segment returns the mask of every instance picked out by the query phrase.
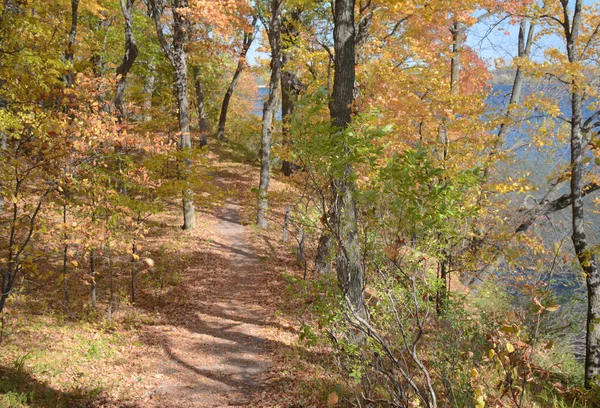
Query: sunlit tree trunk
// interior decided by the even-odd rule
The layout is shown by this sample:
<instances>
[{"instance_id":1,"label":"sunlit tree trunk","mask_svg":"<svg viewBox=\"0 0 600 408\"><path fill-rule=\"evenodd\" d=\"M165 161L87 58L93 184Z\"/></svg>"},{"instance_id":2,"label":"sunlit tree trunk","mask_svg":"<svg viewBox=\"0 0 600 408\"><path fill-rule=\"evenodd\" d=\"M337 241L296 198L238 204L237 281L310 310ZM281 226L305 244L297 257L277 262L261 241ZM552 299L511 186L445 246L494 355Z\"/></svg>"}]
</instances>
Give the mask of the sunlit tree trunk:
<instances>
[{"instance_id":1,"label":"sunlit tree trunk","mask_svg":"<svg viewBox=\"0 0 600 408\"><path fill-rule=\"evenodd\" d=\"M570 180L572 220L572 240L577 257L586 277L588 303L586 325L586 343L585 384L588 389L600 383L600 270L594 249L589 246L586 235L584 217L584 167L583 160L585 143L582 129L583 123L583 97L579 82L583 79L573 75L571 81L571 118L570 122L571 176ZM578 47L579 36L582 24L582 0L576 0L572 15L571 23L568 17L569 13L568 2L561 2L564 12L563 28L567 45L567 55L570 63L575 64L579 62L581 57Z\"/></svg>"},{"instance_id":2,"label":"sunlit tree trunk","mask_svg":"<svg viewBox=\"0 0 600 408\"><path fill-rule=\"evenodd\" d=\"M258 208L257 223L262 229L267 227L268 191L270 179L270 156L272 136L277 103L277 95L279 90L281 75L281 14L282 0L271 0L271 17L268 29L268 37L271 50L271 73L269 85L269 94L263 108L263 114L261 136L261 146L260 157L261 161L260 180L258 194Z\"/></svg>"},{"instance_id":3,"label":"sunlit tree trunk","mask_svg":"<svg viewBox=\"0 0 600 408\"><path fill-rule=\"evenodd\" d=\"M189 107L187 73L187 55L185 51L185 46L187 42L187 37L190 27L181 11L188 7L188 0L171 0L173 18L172 31L173 36L172 47L168 44L164 35L164 29L161 19L161 15L156 0L149 0L151 5L157 33L162 49L170 61L175 75L175 88L178 105L179 131L178 148L185 155L191 148L191 140L189 114ZM183 229L186 230L195 228L195 210L193 200L193 191L187 187L183 192L183 212L184 218ZM188 180L192 161L184 157L181 175L184 180Z\"/></svg>"},{"instance_id":4,"label":"sunlit tree trunk","mask_svg":"<svg viewBox=\"0 0 600 408\"><path fill-rule=\"evenodd\" d=\"M148 73L144 78L144 84L143 88L144 96L143 108L144 114L143 118L145 122L152 121L152 100L155 88L156 74L156 64L154 58L155 57L151 57L147 64Z\"/></svg>"}]
</instances>

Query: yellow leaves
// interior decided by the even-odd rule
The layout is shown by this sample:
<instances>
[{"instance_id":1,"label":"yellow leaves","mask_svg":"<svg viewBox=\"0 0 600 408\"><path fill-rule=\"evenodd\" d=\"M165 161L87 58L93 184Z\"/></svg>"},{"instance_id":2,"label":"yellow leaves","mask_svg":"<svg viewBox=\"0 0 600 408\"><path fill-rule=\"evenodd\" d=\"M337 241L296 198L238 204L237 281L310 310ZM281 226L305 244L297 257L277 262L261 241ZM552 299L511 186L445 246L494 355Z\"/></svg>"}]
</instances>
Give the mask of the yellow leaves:
<instances>
[{"instance_id":1,"label":"yellow leaves","mask_svg":"<svg viewBox=\"0 0 600 408\"><path fill-rule=\"evenodd\" d=\"M482 390L481 386L480 386L476 388L475 393L475 406L478 408L484 408L485 406L485 397Z\"/></svg>"},{"instance_id":2,"label":"yellow leaves","mask_svg":"<svg viewBox=\"0 0 600 408\"><path fill-rule=\"evenodd\" d=\"M108 10L102 6L98 0L80 0L80 6L82 9L87 11L102 20L108 16L106 14Z\"/></svg>"},{"instance_id":3,"label":"yellow leaves","mask_svg":"<svg viewBox=\"0 0 600 408\"><path fill-rule=\"evenodd\" d=\"M500 194L513 193L525 193L531 191L535 189L526 177L519 177L518 179L514 179L509 176L505 182L498 183L493 186L495 191Z\"/></svg>"},{"instance_id":4,"label":"yellow leaves","mask_svg":"<svg viewBox=\"0 0 600 408\"><path fill-rule=\"evenodd\" d=\"M421 401L417 398L416 398L410 402L408 406L410 408L417 408L421 406Z\"/></svg>"},{"instance_id":5,"label":"yellow leaves","mask_svg":"<svg viewBox=\"0 0 600 408\"><path fill-rule=\"evenodd\" d=\"M549 312L555 312L560 309L561 305L555 304L553 305L543 306L537 297L534 298L534 303L539 307L538 314L545 310Z\"/></svg>"},{"instance_id":6,"label":"yellow leaves","mask_svg":"<svg viewBox=\"0 0 600 408\"><path fill-rule=\"evenodd\" d=\"M491 359L496 355L496 353L494 349L493 348L488 351L488 358Z\"/></svg>"},{"instance_id":7,"label":"yellow leaves","mask_svg":"<svg viewBox=\"0 0 600 408\"><path fill-rule=\"evenodd\" d=\"M509 333L514 334L518 333L520 331L518 327L515 325L503 325L499 330L505 333Z\"/></svg>"},{"instance_id":8,"label":"yellow leaves","mask_svg":"<svg viewBox=\"0 0 600 408\"><path fill-rule=\"evenodd\" d=\"M506 349L509 354L513 353L515 350L515 349L512 343L508 342L506 344Z\"/></svg>"}]
</instances>

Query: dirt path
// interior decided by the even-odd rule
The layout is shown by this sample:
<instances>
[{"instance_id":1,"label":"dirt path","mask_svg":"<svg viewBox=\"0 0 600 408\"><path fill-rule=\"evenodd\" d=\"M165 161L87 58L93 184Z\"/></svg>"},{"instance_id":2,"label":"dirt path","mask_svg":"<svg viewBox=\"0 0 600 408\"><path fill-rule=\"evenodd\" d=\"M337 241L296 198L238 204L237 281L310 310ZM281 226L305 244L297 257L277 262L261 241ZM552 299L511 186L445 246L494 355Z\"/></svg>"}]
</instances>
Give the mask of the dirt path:
<instances>
[{"instance_id":1,"label":"dirt path","mask_svg":"<svg viewBox=\"0 0 600 408\"><path fill-rule=\"evenodd\" d=\"M165 364L157 368L158 388L152 392L152 400L157 407L206 407L247 406L253 393L260 391L260 377L267 372L270 364L267 345L269 334L273 329L268 322L272 312L264 306L263 299L269 296L267 286L261 277L260 268L261 262L253 253L246 240L245 226L240 225L239 206L229 199L219 213L213 236L208 242L209 252L194 262L215 262L214 267L208 268L210 276L199 276L187 293L190 298L179 319L181 324L156 326L153 330L153 335L158 338L165 352Z\"/></svg>"}]
</instances>

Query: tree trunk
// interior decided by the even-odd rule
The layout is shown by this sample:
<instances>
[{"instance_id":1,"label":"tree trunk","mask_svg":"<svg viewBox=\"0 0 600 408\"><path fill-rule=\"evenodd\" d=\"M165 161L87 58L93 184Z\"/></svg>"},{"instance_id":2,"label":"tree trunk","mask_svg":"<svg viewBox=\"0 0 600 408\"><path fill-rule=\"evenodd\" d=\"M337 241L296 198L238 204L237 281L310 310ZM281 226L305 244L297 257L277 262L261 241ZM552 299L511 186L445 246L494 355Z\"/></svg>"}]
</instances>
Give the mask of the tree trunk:
<instances>
[{"instance_id":1,"label":"tree trunk","mask_svg":"<svg viewBox=\"0 0 600 408\"><path fill-rule=\"evenodd\" d=\"M136 259L135 261L136 252L135 241L132 246L131 267L130 288L131 304L135 304L135 284L136 264Z\"/></svg>"},{"instance_id":2,"label":"tree trunk","mask_svg":"<svg viewBox=\"0 0 600 408\"><path fill-rule=\"evenodd\" d=\"M91 307L96 310L97 305L96 286L95 271L95 267L94 250L90 250L89 260L90 264L91 287L90 297L91 299Z\"/></svg>"},{"instance_id":3,"label":"tree trunk","mask_svg":"<svg viewBox=\"0 0 600 408\"><path fill-rule=\"evenodd\" d=\"M179 122L180 134L178 146L181 151L185 152L191 150L191 140L189 116L189 107L187 77L187 57L183 49L175 53L175 62L174 66L176 79L176 91L179 109ZM183 193L183 206L184 220L183 229L186 230L195 228L195 211L193 201L193 193L190 189L186 189ZM184 167L182 174L184 180L188 179L191 168L191 163L189 158L184 158Z\"/></svg>"},{"instance_id":4,"label":"tree trunk","mask_svg":"<svg viewBox=\"0 0 600 408\"><path fill-rule=\"evenodd\" d=\"M172 0L173 23L171 29L173 35L172 46L168 44L164 35L164 29L161 19L161 14L155 0L150 0L158 38L164 53L168 58L173 68L175 76L175 87L178 104L179 130L178 147L185 157L191 146L191 141L189 115L189 106L187 76L187 55L185 51L189 29L189 25L185 17L182 13L188 6L188 0ZM183 192L183 209L184 221L182 229L186 230L195 228L195 212L193 200L193 191L187 187ZM181 174L183 180L188 180L191 168L191 162L190 158L184 158Z\"/></svg>"},{"instance_id":5,"label":"tree trunk","mask_svg":"<svg viewBox=\"0 0 600 408\"><path fill-rule=\"evenodd\" d=\"M500 125L497 137L490 156L493 156L504 145L510 126L509 121L511 117L513 109L519 104L521 96L524 79L523 71L521 65L517 65L513 82L513 85L508 105L504 114L504 119ZM520 24L518 40L518 58L527 58L529 57L534 38L535 24L531 23L527 31L527 22L524 18ZM486 166L485 170L486 176L489 169Z\"/></svg>"},{"instance_id":6,"label":"tree trunk","mask_svg":"<svg viewBox=\"0 0 600 408\"><path fill-rule=\"evenodd\" d=\"M301 86L300 82L296 74L292 69L292 54L287 50L282 50L282 69L281 84L282 90L281 94L282 120L282 145L290 145L292 142L290 132L292 118L295 106ZM296 10L290 13L291 23L284 24L282 30L287 36L287 42L293 43L299 34L295 27L300 15L300 11ZM282 171L285 176L290 176L300 167L287 160L282 160Z\"/></svg>"},{"instance_id":7,"label":"tree trunk","mask_svg":"<svg viewBox=\"0 0 600 408\"><path fill-rule=\"evenodd\" d=\"M68 239L66 230L67 226L67 212L66 195L65 191L64 196L65 203L64 201L63 206L63 226L65 229L63 235L64 242L63 255L63 270L62 268L63 276L63 290L65 301L65 307L68 313L70 307L70 301L68 281L68 271L67 267L68 257L68 248L67 239Z\"/></svg>"},{"instance_id":8,"label":"tree trunk","mask_svg":"<svg viewBox=\"0 0 600 408\"><path fill-rule=\"evenodd\" d=\"M319 239L317 250L317 255L315 261L315 273L319 275L326 276L330 275L332 271L332 262L335 248L333 239L331 233L328 231L324 230L321 235Z\"/></svg>"},{"instance_id":9,"label":"tree trunk","mask_svg":"<svg viewBox=\"0 0 600 408\"><path fill-rule=\"evenodd\" d=\"M65 61L72 65L74 60L74 47L76 39L77 28L78 18L78 12L79 0L71 0L71 7L72 11L71 18L71 25L68 38L68 42L67 49L65 52ZM71 67L70 71L63 76L63 80L68 88L72 87L74 83L75 75Z\"/></svg>"},{"instance_id":10,"label":"tree trunk","mask_svg":"<svg viewBox=\"0 0 600 408\"><path fill-rule=\"evenodd\" d=\"M205 100L202 83L200 79L200 74L198 66L194 66L193 71L195 88L196 92L197 102L198 125L200 136L200 147L207 145L208 123L207 114L205 108Z\"/></svg>"},{"instance_id":11,"label":"tree trunk","mask_svg":"<svg viewBox=\"0 0 600 408\"><path fill-rule=\"evenodd\" d=\"M285 212L283 228L283 233L282 240L284 243L288 242L289 234L290 214L290 207L288 204L285 208Z\"/></svg>"},{"instance_id":12,"label":"tree trunk","mask_svg":"<svg viewBox=\"0 0 600 408\"><path fill-rule=\"evenodd\" d=\"M121 7L125 22L125 53L122 62L117 68L116 72L117 76L117 83L115 99L115 106L117 110L117 116L119 124L123 122L125 114L123 101L126 84L126 77L134 62L138 54L138 49L133 32L133 5L135 0L120 0Z\"/></svg>"},{"instance_id":13,"label":"tree trunk","mask_svg":"<svg viewBox=\"0 0 600 408\"><path fill-rule=\"evenodd\" d=\"M582 129L583 123L583 98L577 76L571 80L571 107L572 111L570 124L571 128L570 140L571 158L571 176L570 180L572 219L572 240L577 257L586 277L588 301L586 324L586 342L585 385L587 389L600 384L600 272L598 262L593 249L589 247L586 236L584 218L584 170L583 159L585 143ZM572 24L568 24L569 18L565 18L564 28L567 45L567 55L570 63L578 63L581 57L577 45L582 24L582 0L577 0L573 9ZM566 17L569 12L567 2L561 2Z\"/></svg>"},{"instance_id":14,"label":"tree trunk","mask_svg":"<svg viewBox=\"0 0 600 408\"><path fill-rule=\"evenodd\" d=\"M258 22L258 18L255 16L252 21L252 32L245 33L241 51L238 59L238 63L231 82L223 99L222 105L219 118L217 137L218 140L223 140L225 137L225 132L226 122L229 104L240 77L245 66L247 65L246 58L247 53L254 39L254 31Z\"/></svg>"},{"instance_id":15,"label":"tree trunk","mask_svg":"<svg viewBox=\"0 0 600 408\"><path fill-rule=\"evenodd\" d=\"M335 210L332 219L334 227L334 232L339 242L339 250L337 260L337 275L343 293L352 312L363 319L368 318L363 293L364 288L359 240L358 233L355 197L355 186L352 176L353 171L351 165L346 164L341 178L333 180L333 189L335 200ZM350 123L355 80L355 43L354 10L355 0L335 0L334 11L334 34L335 64L333 94L330 109L332 123L336 128L346 129ZM343 146L346 151L349 147Z\"/></svg>"},{"instance_id":16,"label":"tree trunk","mask_svg":"<svg viewBox=\"0 0 600 408\"><path fill-rule=\"evenodd\" d=\"M145 99L143 105L143 112L144 110L143 118L144 122L152 121L152 102L153 94L155 89L156 69L156 65L155 61L153 57L147 63L148 72L146 76L145 74L144 80L143 93L144 91Z\"/></svg>"},{"instance_id":17,"label":"tree trunk","mask_svg":"<svg viewBox=\"0 0 600 408\"><path fill-rule=\"evenodd\" d=\"M107 317L108 321L112 320L113 307L114 303L114 272L112 255L112 251L108 248L109 273L109 303Z\"/></svg>"},{"instance_id":18,"label":"tree trunk","mask_svg":"<svg viewBox=\"0 0 600 408\"><path fill-rule=\"evenodd\" d=\"M267 228L268 191L270 179L270 160L271 142L275 117L276 113L277 97L281 76L281 1L277 0L271 0L271 20L268 29L268 37L271 49L271 74L270 78L268 99L264 104L263 113L261 139L261 150L260 155L261 161L260 180L258 194L258 207L257 224L262 228Z\"/></svg>"}]
</instances>

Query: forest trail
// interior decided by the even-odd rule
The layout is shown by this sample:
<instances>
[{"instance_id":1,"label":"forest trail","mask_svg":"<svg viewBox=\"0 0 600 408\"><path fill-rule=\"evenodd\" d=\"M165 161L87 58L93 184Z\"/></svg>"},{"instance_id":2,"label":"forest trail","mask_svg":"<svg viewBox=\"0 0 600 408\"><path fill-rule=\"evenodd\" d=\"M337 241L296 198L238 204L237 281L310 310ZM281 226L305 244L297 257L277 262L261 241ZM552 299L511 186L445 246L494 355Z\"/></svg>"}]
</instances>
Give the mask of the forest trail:
<instances>
[{"instance_id":1,"label":"forest trail","mask_svg":"<svg viewBox=\"0 0 600 408\"><path fill-rule=\"evenodd\" d=\"M203 214L204 219L210 219L209 237L199 238L195 255L189 261L182 292L169 294L176 299L163 307L164 322L149 329L149 342L159 345L164 352L155 370L156 388L149 393L150 402L157 407L205 407L250 406L252 400L261 399L260 391L272 365L271 354L284 329L275 322L274 298L281 295L272 283L278 280L273 273L265 270L264 260L258 257L250 242L248 227L243 225L237 198L229 196L223 206L210 214ZM216 175L216 182L223 191L231 190L239 183L226 172L224 176Z\"/></svg>"}]
</instances>

